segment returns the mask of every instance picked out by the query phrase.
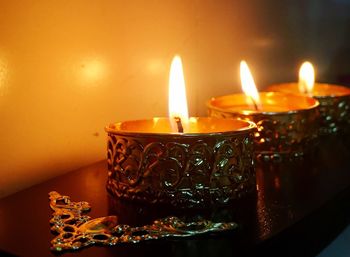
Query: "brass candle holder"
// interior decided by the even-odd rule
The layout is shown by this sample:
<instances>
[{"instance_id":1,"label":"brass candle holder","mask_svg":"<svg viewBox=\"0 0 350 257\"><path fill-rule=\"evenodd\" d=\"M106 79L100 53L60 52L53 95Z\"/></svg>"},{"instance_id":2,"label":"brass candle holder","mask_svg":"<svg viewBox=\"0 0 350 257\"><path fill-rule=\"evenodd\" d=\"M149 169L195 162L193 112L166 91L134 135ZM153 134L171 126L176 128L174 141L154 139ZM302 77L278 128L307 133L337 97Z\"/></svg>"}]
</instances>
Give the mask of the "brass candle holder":
<instances>
[{"instance_id":1,"label":"brass candle holder","mask_svg":"<svg viewBox=\"0 0 350 257\"><path fill-rule=\"evenodd\" d=\"M273 92L260 92L261 108L257 110L247 104L247 97L242 94L234 94L213 98L206 103L209 110L209 116L225 118L238 118L255 122L257 126L257 131L254 135L256 157L258 160L273 161L280 161L284 159L294 159L302 156L314 147L318 133L319 105L318 101L310 97L293 94L288 94Z\"/></svg>"},{"instance_id":2,"label":"brass candle holder","mask_svg":"<svg viewBox=\"0 0 350 257\"><path fill-rule=\"evenodd\" d=\"M311 95L320 102L320 110L321 116L320 133L323 135L335 134L339 131L349 133L350 131L350 89L342 86L322 83L315 83ZM299 93L299 83L283 83L269 86L267 90L274 91L290 93Z\"/></svg>"},{"instance_id":3,"label":"brass candle holder","mask_svg":"<svg viewBox=\"0 0 350 257\"><path fill-rule=\"evenodd\" d=\"M167 204L177 208L206 208L228 204L232 200L238 199L249 193L255 191L255 172L253 162L253 136L256 126L250 122L233 119L199 118L191 118L188 131L184 133L173 133L169 118L155 118L151 120L128 121L112 124L105 128L108 135L108 174L107 189L112 196L124 199L155 204Z\"/></svg>"}]
</instances>

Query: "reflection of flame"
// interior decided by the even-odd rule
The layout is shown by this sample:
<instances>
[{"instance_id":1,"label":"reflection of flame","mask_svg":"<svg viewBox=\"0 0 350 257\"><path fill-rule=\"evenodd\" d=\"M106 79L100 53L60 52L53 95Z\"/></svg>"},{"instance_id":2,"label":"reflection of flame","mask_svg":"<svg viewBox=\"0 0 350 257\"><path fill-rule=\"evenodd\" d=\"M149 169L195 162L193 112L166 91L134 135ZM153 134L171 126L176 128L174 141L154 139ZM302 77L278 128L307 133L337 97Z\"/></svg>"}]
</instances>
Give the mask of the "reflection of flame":
<instances>
[{"instance_id":1,"label":"reflection of flame","mask_svg":"<svg viewBox=\"0 0 350 257\"><path fill-rule=\"evenodd\" d=\"M279 190L281 186L280 183L280 179L277 175L274 179L274 186L276 190Z\"/></svg>"},{"instance_id":2,"label":"reflection of flame","mask_svg":"<svg viewBox=\"0 0 350 257\"><path fill-rule=\"evenodd\" d=\"M85 61L80 65L81 71L81 79L86 83L94 83L104 78L106 74L106 67L105 63L97 59L91 59Z\"/></svg>"},{"instance_id":3,"label":"reflection of flame","mask_svg":"<svg viewBox=\"0 0 350 257\"><path fill-rule=\"evenodd\" d=\"M0 96L4 95L6 90L5 82L6 82L7 75L8 69L7 65L4 61L0 59Z\"/></svg>"},{"instance_id":4,"label":"reflection of flame","mask_svg":"<svg viewBox=\"0 0 350 257\"><path fill-rule=\"evenodd\" d=\"M301 66L299 72L299 91L302 93L306 93L311 94L313 90L315 79L315 74L313 66L310 62L304 62Z\"/></svg>"},{"instance_id":5,"label":"reflection of flame","mask_svg":"<svg viewBox=\"0 0 350 257\"><path fill-rule=\"evenodd\" d=\"M271 215L269 211L269 208L266 208L266 202L267 196L266 191L265 178L264 174L266 174L262 168L258 166L256 169L256 174L257 200L257 204L256 206L258 226L261 234L262 236L266 235L270 233L272 228L272 222Z\"/></svg>"},{"instance_id":6,"label":"reflection of flame","mask_svg":"<svg viewBox=\"0 0 350 257\"><path fill-rule=\"evenodd\" d=\"M176 124L175 119L180 119L185 130L188 123L188 112L186 94L185 82L184 78L181 58L179 56L175 56L171 64L169 80L169 118L170 116L175 132Z\"/></svg>"},{"instance_id":7,"label":"reflection of flame","mask_svg":"<svg viewBox=\"0 0 350 257\"><path fill-rule=\"evenodd\" d=\"M257 89L252 75L246 62L245 61L241 61L240 66L240 74L242 89L243 91L250 100L250 104L252 104L251 102L258 107L260 106L260 99L259 94Z\"/></svg>"},{"instance_id":8,"label":"reflection of flame","mask_svg":"<svg viewBox=\"0 0 350 257\"><path fill-rule=\"evenodd\" d=\"M154 129L157 125L159 121L159 118L158 117L154 117L153 120L153 127Z\"/></svg>"},{"instance_id":9,"label":"reflection of flame","mask_svg":"<svg viewBox=\"0 0 350 257\"><path fill-rule=\"evenodd\" d=\"M156 58L148 60L148 61L146 65L147 69L150 73L155 74L162 72L164 69L164 64L162 60L160 59L154 59Z\"/></svg>"}]
</instances>

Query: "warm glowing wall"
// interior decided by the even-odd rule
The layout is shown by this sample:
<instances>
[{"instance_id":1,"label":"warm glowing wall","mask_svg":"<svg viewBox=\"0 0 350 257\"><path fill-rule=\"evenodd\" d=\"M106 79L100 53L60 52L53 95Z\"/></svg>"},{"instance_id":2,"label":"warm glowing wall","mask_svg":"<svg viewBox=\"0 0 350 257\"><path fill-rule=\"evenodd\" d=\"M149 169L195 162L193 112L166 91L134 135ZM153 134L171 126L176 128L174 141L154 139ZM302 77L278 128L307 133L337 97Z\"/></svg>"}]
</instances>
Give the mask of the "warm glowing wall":
<instances>
[{"instance_id":1,"label":"warm glowing wall","mask_svg":"<svg viewBox=\"0 0 350 257\"><path fill-rule=\"evenodd\" d=\"M346 1L295 1L173 0L122 1L118 0L62 0L58 1L38 0L0 1L0 4L0 182L0 197L63 172L92 163L105 157L105 134L102 127L113 121L167 115L167 86L169 63L174 53L179 53L183 58L191 115L202 115L206 113L204 102L211 96L220 95L239 90L238 63L241 58L247 59L255 76L259 88L268 83L293 79L301 59L307 57L318 64L320 77L337 79L334 68L348 51L341 46L348 44L348 27L347 16L350 9ZM339 66L337 72L347 70Z\"/></svg>"}]
</instances>

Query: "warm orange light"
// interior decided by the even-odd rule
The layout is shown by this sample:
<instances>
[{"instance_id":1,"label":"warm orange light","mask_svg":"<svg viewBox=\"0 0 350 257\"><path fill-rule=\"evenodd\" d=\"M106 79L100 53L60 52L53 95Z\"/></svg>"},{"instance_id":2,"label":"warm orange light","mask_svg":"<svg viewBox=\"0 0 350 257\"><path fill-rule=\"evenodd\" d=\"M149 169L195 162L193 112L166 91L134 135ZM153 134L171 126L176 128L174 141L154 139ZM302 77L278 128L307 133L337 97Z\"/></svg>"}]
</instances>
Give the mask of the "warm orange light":
<instances>
[{"instance_id":1,"label":"warm orange light","mask_svg":"<svg viewBox=\"0 0 350 257\"><path fill-rule=\"evenodd\" d=\"M313 66L310 62L304 62L301 66L299 72L299 90L302 94L303 93L311 94L313 90L315 79L315 74Z\"/></svg>"},{"instance_id":2,"label":"warm orange light","mask_svg":"<svg viewBox=\"0 0 350 257\"><path fill-rule=\"evenodd\" d=\"M189 117L187 104L185 82L183 73L182 62L180 56L175 56L172 61L170 70L169 83L169 116L171 120L174 131L178 131L178 122L181 121L184 131L185 131L188 124Z\"/></svg>"},{"instance_id":3,"label":"warm orange light","mask_svg":"<svg viewBox=\"0 0 350 257\"><path fill-rule=\"evenodd\" d=\"M247 97L247 101L250 105L254 105L255 109L259 108L260 104L260 99L259 94L257 89L252 75L246 62L245 61L241 61L240 66L240 72L241 84L243 92L245 93Z\"/></svg>"},{"instance_id":4,"label":"warm orange light","mask_svg":"<svg viewBox=\"0 0 350 257\"><path fill-rule=\"evenodd\" d=\"M6 64L5 60L0 59L0 96L3 96L7 90L6 83L6 81L8 70L7 64Z\"/></svg>"},{"instance_id":5,"label":"warm orange light","mask_svg":"<svg viewBox=\"0 0 350 257\"><path fill-rule=\"evenodd\" d=\"M106 64L102 59L98 58L88 58L77 64L78 66L79 70L79 78L83 85L86 86L96 86L100 84L99 82L103 80L106 77L107 73L107 68Z\"/></svg>"}]
</instances>

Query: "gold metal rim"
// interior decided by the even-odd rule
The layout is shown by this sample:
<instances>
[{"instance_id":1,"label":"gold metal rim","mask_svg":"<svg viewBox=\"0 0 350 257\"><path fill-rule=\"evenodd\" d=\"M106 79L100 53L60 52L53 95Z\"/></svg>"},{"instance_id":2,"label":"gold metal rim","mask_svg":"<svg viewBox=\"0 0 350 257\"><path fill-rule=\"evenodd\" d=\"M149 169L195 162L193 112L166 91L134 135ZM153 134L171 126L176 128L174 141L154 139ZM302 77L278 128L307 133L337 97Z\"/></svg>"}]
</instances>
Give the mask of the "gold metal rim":
<instances>
[{"instance_id":1,"label":"gold metal rim","mask_svg":"<svg viewBox=\"0 0 350 257\"><path fill-rule=\"evenodd\" d=\"M210 109L218 111L224 113L233 114L231 113L236 113L242 115L269 115L267 116L287 115L304 112L312 111L318 108L320 104L318 100L312 97L310 97L298 94L289 93L273 92L269 92L269 93L273 93L275 94L297 96L312 99L314 102L314 104L307 108L294 110L277 112L266 112L246 111L229 111L226 109L218 107L213 105L212 102L215 99L219 99L223 97L240 95L240 93L233 94L220 96L211 98L211 99L206 102L206 106ZM262 93L266 93L268 92L260 92Z\"/></svg>"},{"instance_id":2,"label":"gold metal rim","mask_svg":"<svg viewBox=\"0 0 350 257\"><path fill-rule=\"evenodd\" d=\"M140 132L136 132L123 130L119 130L115 128L117 124L119 124L122 122L113 123L105 127L105 132L116 135L131 136L135 137L139 136L144 137L156 137L187 138L196 137L196 138L212 136L218 136L222 135L225 136L232 135L247 134L252 132L256 129L256 125L254 122L235 118L230 118L228 119L238 121L246 124L246 126L242 128L236 130L220 132L197 133L178 133L174 132L168 133L169 132L160 133ZM202 118L214 119L218 119L220 118L206 117Z\"/></svg>"},{"instance_id":3,"label":"gold metal rim","mask_svg":"<svg viewBox=\"0 0 350 257\"><path fill-rule=\"evenodd\" d=\"M345 98L350 97L350 88L349 88L345 86L329 83L322 83L316 82L315 84L323 86L330 86L343 89L343 90L348 91L348 92L341 95L334 95L330 94L330 95L311 96L312 97L318 99L322 99L341 98ZM270 90L274 92L278 92L283 93L283 91L281 91L277 90L278 87L285 84L288 85L292 84L296 84L296 82L289 82L285 83L280 83L269 85L266 90ZM299 93L302 95L305 95L301 93ZM296 92L295 94L297 94Z\"/></svg>"}]
</instances>

